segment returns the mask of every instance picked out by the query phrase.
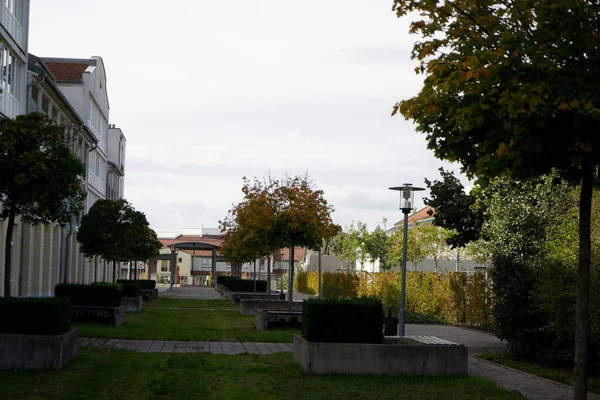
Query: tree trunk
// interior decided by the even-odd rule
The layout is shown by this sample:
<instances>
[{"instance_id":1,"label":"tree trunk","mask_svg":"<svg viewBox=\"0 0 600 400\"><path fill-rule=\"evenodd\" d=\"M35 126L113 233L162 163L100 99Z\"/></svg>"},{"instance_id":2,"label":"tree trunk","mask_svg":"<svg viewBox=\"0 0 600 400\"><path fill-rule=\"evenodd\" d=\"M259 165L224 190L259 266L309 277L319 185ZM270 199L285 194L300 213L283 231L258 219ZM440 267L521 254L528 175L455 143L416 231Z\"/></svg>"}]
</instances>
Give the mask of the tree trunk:
<instances>
[{"instance_id":1,"label":"tree trunk","mask_svg":"<svg viewBox=\"0 0 600 400\"><path fill-rule=\"evenodd\" d=\"M113 275L112 279L113 283L116 283L116 262L117 261L113 260Z\"/></svg>"},{"instance_id":2,"label":"tree trunk","mask_svg":"<svg viewBox=\"0 0 600 400\"><path fill-rule=\"evenodd\" d=\"M289 251L290 257L289 279L288 292L288 299L290 310L293 305L293 294L294 272L294 245L292 245Z\"/></svg>"},{"instance_id":3,"label":"tree trunk","mask_svg":"<svg viewBox=\"0 0 600 400\"><path fill-rule=\"evenodd\" d=\"M586 154L582 164L582 176L580 200L579 229L579 254L578 277L578 287L576 309L575 359L574 394L574 400L585 400L587 397L587 378L588 372L587 367L588 351L589 309L589 284L591 256L591 215L592 189L594 177L594 170L591 158L591 154Z\"/></svg>"},{"instance_id":4,"label":"tree trunk","mask_svg":"<svg viewBox=\"0 0 600 400\"><path fill-rule=\"evenodd\" d=\"M11 279L12 265L11 261L12 255L12 239L14 228L14 222L16 218L16 212L11 208L9 215L8 221L7 232L5 240L5 252L4 269L5 273L4 278L4 297L7 298L11 296Z\"/></svg>"}]
</instances>

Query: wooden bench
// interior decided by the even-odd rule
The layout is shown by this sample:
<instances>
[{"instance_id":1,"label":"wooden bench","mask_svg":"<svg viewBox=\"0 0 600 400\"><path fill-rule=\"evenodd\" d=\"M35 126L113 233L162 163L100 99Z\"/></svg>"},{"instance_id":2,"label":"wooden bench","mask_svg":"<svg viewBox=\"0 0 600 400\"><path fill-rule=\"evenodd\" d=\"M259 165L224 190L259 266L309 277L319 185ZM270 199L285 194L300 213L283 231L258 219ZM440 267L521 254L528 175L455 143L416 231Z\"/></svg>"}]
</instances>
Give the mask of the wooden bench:
<instances>
[{"instance_id":1,"label":"wooden bench","mask_svg":"<svg viewBox=\"0 0 600 400\"><path fill-rule=\"evenodd\" d=\"M257 309L255 316L256 330L267 330L276 326L297 327L301 326L302 320L302 311L272 310L267 310Z\"/></svg>"},{"instance_id":2,"label":"wooden bench","mask_svg":"<svg viewBox=\"0 0 600 400\"><path fill-rule=\"evenodd\" d=\"M109 320L112 327L120 327L124 321L124 306L122 305L118 307L108 306L72 306L72 317L73 321L102 321Z\"/></svg>"}]
</instances>

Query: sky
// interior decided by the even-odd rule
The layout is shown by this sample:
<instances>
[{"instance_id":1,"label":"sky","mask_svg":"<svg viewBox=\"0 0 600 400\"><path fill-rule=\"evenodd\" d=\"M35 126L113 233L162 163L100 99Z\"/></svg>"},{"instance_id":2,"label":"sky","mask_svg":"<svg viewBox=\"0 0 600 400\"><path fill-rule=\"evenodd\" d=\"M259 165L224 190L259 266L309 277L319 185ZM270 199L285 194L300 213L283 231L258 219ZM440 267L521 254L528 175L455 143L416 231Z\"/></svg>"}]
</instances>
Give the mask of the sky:
<instances>
[{"instance_id":1,"label":"sky","mask_svg":"<svg viewBox=\"0 0 600 400\"><path fill-rule=\"evenodd\" d=\"M391 117L392 105L419 93L423 77L413 72L418 63L410 58L412 47L418 36L408 34L410 17L398 19L392 11L392 0L232 0L226 1L204 0L31 0L29 52L42 57L87 58L100 55L105 63L110 107L109 123L121 128L127 140L125 171L125 197L138 210L144 212L156 232L178 231L184 228L216 228L232 206L242 201L242 177L255 177L309 174L335 209L333 220L344 227L356 220L366 222L370 231L386 217L389 227L403 218L399 207L399 194L387 188L408 182L425 188L424 179L436 180L441 166L458 172L459 166L437 160L428 148L424 135L416 132L413 124L400 116ZM421 208L426 191L416 194L416 207Z\"/></svg>"}]
</instances>

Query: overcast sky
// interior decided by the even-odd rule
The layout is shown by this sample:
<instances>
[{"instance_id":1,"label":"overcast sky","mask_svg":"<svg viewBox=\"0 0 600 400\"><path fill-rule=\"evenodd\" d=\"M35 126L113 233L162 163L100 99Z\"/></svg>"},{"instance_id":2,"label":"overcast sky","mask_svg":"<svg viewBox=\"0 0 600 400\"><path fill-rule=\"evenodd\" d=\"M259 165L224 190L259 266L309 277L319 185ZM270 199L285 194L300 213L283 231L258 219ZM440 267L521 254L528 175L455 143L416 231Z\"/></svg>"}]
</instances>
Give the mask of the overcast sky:
<instances>
[{"instance_id":1,"label":"overcast sky","mask_svg":"<svg viewBox=\"0 0 600 400\"><path fill-rule=\"evenodd\" d=\"M401 219L398 194L387 189L408 182L424 187L424 178L437 179L440 165L457 171L459 167L438 161L426 147L425 135L416 133L412 124L399 116L389 117L394 103L417 94L423 80L413 71L417 63L409 58L416 36L408 34L409 19L398 19L391 10L392 0L223 0L32 0L29 51L37 56L83 58L99 55L105 61L110 108L109 122L122 129L127 139L125 196L137 210L143 211L156 231L176 231L182 228L217 227L233 203L241 201L242 177L308 173L335 208L334 221L344 226L358 219L367 223L370 230L387 217L389 226ZM422 206L420 194L416 205Z\"/></svg>"}]
</instances>

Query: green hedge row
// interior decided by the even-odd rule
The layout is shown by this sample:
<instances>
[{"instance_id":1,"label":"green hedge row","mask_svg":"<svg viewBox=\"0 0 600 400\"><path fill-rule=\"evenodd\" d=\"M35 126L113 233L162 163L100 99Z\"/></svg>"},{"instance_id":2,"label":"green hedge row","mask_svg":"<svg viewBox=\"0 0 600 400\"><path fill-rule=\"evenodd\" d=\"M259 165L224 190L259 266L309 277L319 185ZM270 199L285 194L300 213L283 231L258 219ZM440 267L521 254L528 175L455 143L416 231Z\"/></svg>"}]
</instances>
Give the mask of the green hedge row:
<instances>
[{"instance_id":1,"label":"green hedge row","mask_svg":"<svg viewBox=\"0 0 600 400\"><path fill-rule=\"evenodd\" d=\"M381 343L383 339L382 329L384 322L383 306L380 299L363 297L356 299L310 299L304 302L302 322L302 334L305 339L312 342L364 343Z\"/></svg>"},{"instance_id":2,"label":"green hedge row","mask_svg":"<svg viewBox=\"0 0 600 400\"><path fill-rule=\"evenodd\" d=\"M142 290L146 290L153 289L156 287L156 280L130 280L120 279L116 282L120 284L126 283L131 284L138 284Z\"/></svg>"},{"instance_id":3,"label":"green hedge row","mask_svg":"<svg viewBox=\"0 0 600 400\"><path fill-rule=\"evenodd\" d=\"M3 321L0 325L0 334L50 335L57 335L62 334L71 330L71 304L68 298L16 298L0 298L0 315Z\"/></svg>"},{"instance_id":4,"label":"green hedge row","mask_svg":"<svg viewBox=\"0 0 600 400\"><path fill-rule=\"evenodd\" d=\"M141 289L139 284L124 283L121 284L123 292L123 297L139 297L141 292Z\"/></svg>"},{"instance_id":5,"label":"green hedge row","mask_svg":"<svg viewBox=\"0 0 600 400\"><path fill-rule=\"evenodd\" d=\"M224 284L224 281L234 279L238 279L237 277L231 276L217 276L216 279L217 284Z\"/></svg>"},{"instance_id":6,"label":"green hedge row","mask_svg":"<svg viewBox=\"0 0 600 400\"><path fill-rule=\"evenodd\" d=\"M90 285L65 283L56 285L55 290L55 297L60 298L69 298L73 306L93 306L116 307L120 306L122 302L123 291L120 285L108 283L97 283Z\"/></svg>"},{"instance_id":7,"label":"green hedge row","mask_svg":"<svg viewBox=\"0 0 600 400\"><path fill-rule=\"evenodd\" d=\"M254 280L236 279L228 279L223 281L223 285L228 288L232 291L245 292L254 292ZM256 280L256 292L267 292L267 281L261 280Z\"/></svg>"}]
</instances>

